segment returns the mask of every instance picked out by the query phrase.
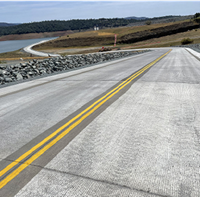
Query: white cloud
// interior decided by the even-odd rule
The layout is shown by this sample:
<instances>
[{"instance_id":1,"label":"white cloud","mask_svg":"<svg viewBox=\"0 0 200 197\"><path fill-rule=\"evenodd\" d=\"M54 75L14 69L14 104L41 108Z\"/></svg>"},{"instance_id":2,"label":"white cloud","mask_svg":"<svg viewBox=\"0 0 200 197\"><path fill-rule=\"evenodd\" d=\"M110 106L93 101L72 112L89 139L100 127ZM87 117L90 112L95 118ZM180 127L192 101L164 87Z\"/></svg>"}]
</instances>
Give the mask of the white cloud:
<instances>
[{"instance_id":1,"label":"white cloud","mask_svg":"<svg viewBox=\"0 0 200 197\"><path fill-rule=\"evenodd\" d=\"M140 1L76 1L25 1L0 1L0 11L1 15L0 22L5 22L20 23L37 21L52 20L65 20L76 19L99 18L112 18L119 17L140 16L153 17L169 15L187 15L194 14L199 11L200 1L198 2L193 1L181 2L173 1L175 2L167 1L164 2L160 1L150 1L152 2L146 0L146 2Z\"/></svg>"}]
</instances>

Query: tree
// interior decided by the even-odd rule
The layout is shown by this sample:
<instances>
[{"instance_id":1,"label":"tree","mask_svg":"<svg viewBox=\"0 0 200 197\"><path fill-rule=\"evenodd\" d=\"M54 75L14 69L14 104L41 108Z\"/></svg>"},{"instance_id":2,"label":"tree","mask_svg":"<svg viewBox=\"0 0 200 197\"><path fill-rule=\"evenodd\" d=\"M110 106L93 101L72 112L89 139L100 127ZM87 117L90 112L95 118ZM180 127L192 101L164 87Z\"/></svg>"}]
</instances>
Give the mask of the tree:
<instances>
[{"instance_id":1,"label":"tree","mask_svg":"<svg viewBox=\"0 0 200 197\"><path fill-rule=\"evenodd\" d=\"M194 18L196 18L200 17L200 13L196 13L194 16Z\"/></svg>"}]
</instances>

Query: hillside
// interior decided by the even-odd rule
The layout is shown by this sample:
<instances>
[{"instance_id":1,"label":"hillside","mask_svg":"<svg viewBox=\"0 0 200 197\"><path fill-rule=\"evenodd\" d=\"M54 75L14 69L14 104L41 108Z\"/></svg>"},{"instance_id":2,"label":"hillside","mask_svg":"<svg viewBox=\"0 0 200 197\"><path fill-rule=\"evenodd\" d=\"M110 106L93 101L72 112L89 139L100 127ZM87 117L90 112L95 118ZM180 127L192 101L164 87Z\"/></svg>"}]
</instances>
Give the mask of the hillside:
<instances>
[{"instance_id":1,"label":"hillside","mask_svg":"<svg viewBox=\"0 0 200 197\"><path fill-rule=\"evenodd\" d=\"M142 20L147 20L149 18L145 17L141 17L131 16L132 17L127 17L124 19L131 20L129 19Z\"/></svg>"},{"instance_id":2,"label":"hillside","mask_svg":"<svg viewBox=\"0 0 200 197\"><path fill-rule=\"evenodd\" d=\"M99 28L112 27L126 26L130 23L136 22L138 20L133 19L127 20L123 18L116 18L110 19L102 18L100 19L94 19L78 20L60 21L56 20L52 21L44 21L40 22L26 23L14 26L6 27L1 27L0 30L0 36L14 34L38 33L49 32L73 30L80 30L78 31L94 28L94 26L98 26Z\"/></svg>"},{"instance_id":3,"label":"hillside","mask_svg":"<svg viewBox=\"0 0 200 197\"><path fill-rule=\"evenodd\" d=\"M126 43L126 44L146 40L153 38L158 38L164 36L170 35L182 32L186 32L186 31L194 29L199 27L199 24L195 22L182 22L180 23L174 24L161 27L155 28L149 29L151 30L146 30L139 32L132 33L121 36L120 41L118 42L119 44Z\"/></svg>"},{"instance_id":4,"label":"hillside","mask_svg":"<svg viewBox=\"0 0 200 197\"><path fill-rule=\"evenodd\" d=\"M69 30L67 31L61 31L51 32L35 33L19 34L14 34L2 36L0 36L0 41L14 40L18 40L35 39L40 38L57 37L63 36L65 35L69 35L77 31L73 31Z\"/></svg>"},{"instance_id":5,"label":"hillside","mask_svg":"<svg viewBox=\"0 0 200 197\"><path fill-rule=\"evenodd\" d=\"M54 32L61 31L70 31L68 30L76 31L80 31L91 30L95 27L93 26L98 26L99 28L100 29L117 27L124 26L135 26L144 25L146 20L151 20L152 24L157 23L173 22L182 20L189 19L192 17L190 16L165 16L161 17L148 18L144 17L138 17L116 18L111 18L89 19L81 19L64 21L56 20L50 21L34 22L30 23L18 24L0 23L0 36L11 35L34 33Z\"/></svg>"},{"instance_id":6,"label":"hillside","mask_svg":"<svg viewBox=\"0 0 200 197\"><path fill-rule=\"evenodd\" d=\"M78 47L95 46L106 46L113 45L114 41L114 35L117 34L117 44L129 44L136 43L140 41L143 41L154 38L158 38L175 34L183 32L187 32L188 30L195 29L199 27L199 23L192 21L188 21L184 22L180 22L149 25L136 27L126 27L107 29L102 30L71 34L71 35L61 37L55 40L47 42L33 48L37 50L42 50L56 48Z\"/></svg>"}]
</instances>

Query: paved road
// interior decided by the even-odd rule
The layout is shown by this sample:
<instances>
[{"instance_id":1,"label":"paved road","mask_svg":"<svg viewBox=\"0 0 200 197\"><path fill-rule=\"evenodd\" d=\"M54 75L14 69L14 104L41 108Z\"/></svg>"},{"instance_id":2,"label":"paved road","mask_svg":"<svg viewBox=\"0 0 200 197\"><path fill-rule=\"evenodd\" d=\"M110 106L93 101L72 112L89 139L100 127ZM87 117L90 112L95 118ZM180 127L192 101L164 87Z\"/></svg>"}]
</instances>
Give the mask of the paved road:
<instances>
[{"instance_id":1,"label":"paved road","mask_svg":"<svg viewBox=\"0 0 200 197\"><path fill-rule=\"evenodd\" d=\"M199 105L200 97L200 62L185 49L176 48L153 65L149 63L166 53L170 49L161 49L120 60L102 64L97 66L37 80L0 89L0 159L0 170L5 169L9 164L16 165L9 171L2 175L0 185L17 169L24 168L15 178L11 177L9 182L0 190L0 196L14 196L19 197L34 196L110 196L195 196L200 196L200 109ZM25 160L12 163L18 158L69 121L76 117L89 107L89 109L67 127L61 128L63 133L75 125L73 129L59 141L38 157L35 153L31 154L25 164L21 165ZM100 99L104 103L96 110L98 105L90 106ZM44 151L46 144L37 151ZM59 135L54 137L49 144L56 140ZM110 95L104 97L105 93ZM113 94L109 100L108 97Z\"/></svg>"},{"instance_id":2,"label":"paved road","mask_svg":"<svg viewBox=\"0 0 200 197\"><path fill-rule=\"evenodd\" d=\"M37 43L30 45L24 48L24 51L31 54L38 56L45 57L51 56L52 57L61 56L57 54L55 54L42 52L33 50L32 47L34 47L34 46L48 41L50 40L44 40L42 41L41 41Z\"/></svg>"}]
</instances>

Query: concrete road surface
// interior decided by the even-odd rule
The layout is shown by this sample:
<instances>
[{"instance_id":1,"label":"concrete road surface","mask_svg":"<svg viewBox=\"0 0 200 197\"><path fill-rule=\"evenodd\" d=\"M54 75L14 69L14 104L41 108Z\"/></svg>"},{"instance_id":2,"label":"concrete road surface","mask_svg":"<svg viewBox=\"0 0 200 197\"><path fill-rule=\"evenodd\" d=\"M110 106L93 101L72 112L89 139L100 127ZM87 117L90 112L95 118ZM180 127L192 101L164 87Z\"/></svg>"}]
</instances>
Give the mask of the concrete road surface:
<instances>
[{"instance_id":1,"label":"concrete road surface","mask_svg":"<svg viewBox=\"0 0 200 197\"><path fill-rule=\"evenodd\" d=\"M174 48L170 53L166 54L170 49L155 49L154 51L80 70L40 79L0 89L0 188L0 196L33 197L53 197L58 196L69 197L119 197L128 196L139 197L144 196L148 197L155 196L195 197L200 196L200 86L200 61L183 48ZM161 59L157 59L163 55L167 54Z\"/></svg>"},{"instance_id":2,"label":"concrete road surface","mask_svg":"<svg viewBox=\"0 0 200 197\"><path fill-rule=\"evenodd\" d=\"M39 42L28 46L23 49L25 52L38 56L45 57L51 56L52 57L61 56L57 54L47 53L42 52L33 50L32 47L34 47L34 46L48 41L50 40L43 40L45 41L41 41Z\"/></svg>"}]
</instances>

